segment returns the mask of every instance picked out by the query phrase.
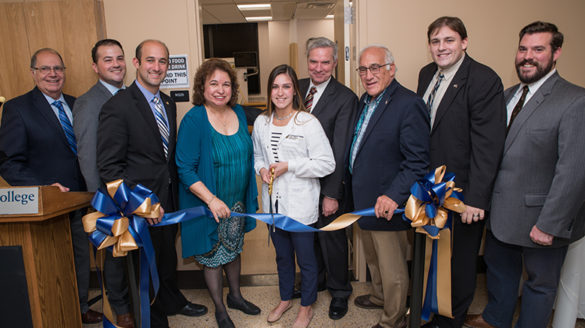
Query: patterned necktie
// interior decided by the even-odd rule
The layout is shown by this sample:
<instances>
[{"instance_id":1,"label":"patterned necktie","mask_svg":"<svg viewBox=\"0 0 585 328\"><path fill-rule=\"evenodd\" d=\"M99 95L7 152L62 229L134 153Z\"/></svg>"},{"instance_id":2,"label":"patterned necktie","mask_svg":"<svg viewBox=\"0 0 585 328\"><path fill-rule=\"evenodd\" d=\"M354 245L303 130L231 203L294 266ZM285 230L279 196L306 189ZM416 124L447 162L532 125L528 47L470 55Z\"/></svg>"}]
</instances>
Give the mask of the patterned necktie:
<instances>
[{"instance_id":1,"label":"patterned necktie","mask_svg":"<svg viewBox=\"0 0 585 328\"><path fill-rule=\"evenodd\" d=\"M512 112L510 119L510 121L507 128L507 132L508 132L514 120L519 113L523 107L525 100L526 97L529 90L528 86L526 84L523 88L521 97L515 106Z\"/></svg>"},{"instance_id":2,"label":"patterned necktie","mask_svg":"<svg viewBox=\"0 0 585 328\"><path fill-rule=\"evenodd\" d=\"M168 149L169 131L168 126L165 119L164 110L163 106L158 97L154 97L152 101L155 105L156 113L155 117L158 126L162 141L165 156L168 160Z\"/></svg>"},{"instance_id":3,"label":"patterned necktie","mask_svg":"<svg viewBox=\"0 0 585 328\"><path fill-rule=\"evenodd\" d=\"M311 112L312 105L313 101L313 97L316 92L317 92L316 87L312 86L310 90L308 95L307 96L304 104L307 110L307 111Z\"/></svg>"},{"instance_id":4,"label":"patterned necktie","mask_svg":"<svg viewBox=\"0 0 585 328\"><path fill-rule=\"evenodd\" d=\"M444 78L444 74L443 73L439 73L437 80L432 90L427 99L427 105L429 116L431 115L432 107L433 102L437 91L441 83Z\"/></svg>"},{"instance_id":5,"label":"patterned necktie","mask_svg":"<svg viewBox=\"0 0 585 328\"><path fill-rule=\"evenodd\" d=\"M60 122L65 134L68 143L71 149L76 156L77 154L77 148L76 141L73 129L71 122L66 114L63 106L61 101L57 100L52 103L53 107L54 106L58 109Z\"/></svg>"}]
</instances>

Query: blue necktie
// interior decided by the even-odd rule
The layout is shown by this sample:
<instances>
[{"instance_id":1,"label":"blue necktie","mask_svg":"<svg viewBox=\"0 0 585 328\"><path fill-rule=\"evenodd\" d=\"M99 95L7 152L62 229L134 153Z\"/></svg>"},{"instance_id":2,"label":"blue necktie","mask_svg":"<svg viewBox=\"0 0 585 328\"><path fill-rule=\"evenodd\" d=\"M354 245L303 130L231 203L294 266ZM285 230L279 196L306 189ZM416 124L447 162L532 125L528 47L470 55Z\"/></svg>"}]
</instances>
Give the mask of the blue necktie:
<instances>
[{"instance_id":1,"label":"blue necktie","mask_svg":"<svg viewBox=\"0 0 585 328\"><path fill-rule=\"evenodd\" d=\"M168 147L169 133L168 126L165 119L163 106L158 97L154 97L152 101L155 105L156 113L155 117L158 126L162 141L165 156L168 160Z\"/></svg>"},{"instance_id":2,"label":"blue necktie","mask_svg":"<svg viewBox=\"0 0 585 328\"><path fill-rule=\"evenodd\" d=\"M57 100L52 103L59 111L59 119L69 145L74 154L77 155L77 150L76 141L72 125L68 117L65 112L64 108L61 101Z\"/></svg>"}]
</instances>

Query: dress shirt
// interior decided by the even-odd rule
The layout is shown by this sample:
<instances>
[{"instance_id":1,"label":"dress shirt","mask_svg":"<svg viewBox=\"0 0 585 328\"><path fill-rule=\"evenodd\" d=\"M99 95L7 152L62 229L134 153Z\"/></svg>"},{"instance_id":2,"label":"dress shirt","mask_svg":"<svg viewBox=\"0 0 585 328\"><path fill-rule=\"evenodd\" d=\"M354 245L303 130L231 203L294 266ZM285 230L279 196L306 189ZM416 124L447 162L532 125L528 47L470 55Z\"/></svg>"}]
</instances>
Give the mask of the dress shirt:
<instances>
[{"instance_id":1,"label":"dress shirt","mask_svg":"<svg viewBox=\"0 0 585 328\"><path fill-rule=\"evenodd\" d=\"M51 97L43 93L43 95L46 99L50 105L50 106L60 123L61 121L59 117L59 109L54 105L52 104L56 101L60 101L68 118L72 125L73 123L73 117L72 112L64 98L63 94L60 95L59 99L54 99Z\"/></svg>"},{"instance_id":2,"label":"dress shirt","mask_svg":"<svg viewBox=\"0 0 585 328\"><path fill-rule=\"evenodd\" d=\"M556 72L556 68L553 69L547 74L542 78L535 82L527 85L529 90L525 98L524 104L526 104L542 85L546 80ZM506 106L507 106L507 125L509 124L511 115L513 110L520 98L522 94L522 90L524 85L525 84L521 83L511 99L509 101Z\"/></svg>"},{"instance_id":3,"label":"dress shirt","mask_svg":"<svg viewBox=\"0 0 585 328\"><path fill-rule=\"evenodd\" d=\"M428 98L434 87L440 73L443 73L444 77L439 86L436 92L432 105L430 116L431 122L430 126L432 130L437 109L439 106L443 97L447 90L454 76L457 72L461 65L465 57L465 54L454 65L444 70L438 69L430 83L424 95L423 100L426 102Z\"/></svg>"},{"instance_id":4,"label":"dress shirt","mask_svg":"<svg viewBox=\"0 0 585 328\"><path fill-rule=\"evenodd\" d=\"M100 79L99 78L99 82L113 95L114 95L119 91L126 88L123 84L121 88L118 88Z\"/></svg>"},{"instance_id":5,"label":"dress shirt","mask_svg":"<svg viewBox=\"0 0 585 328\"><path fill-rule=\"evenodd\" d=\"M318 85L313 84L312 79L308 79L310 80L309 88L307 90L307 95L306 93L304 100L308 96L312 87L316 87L316 92L313 96L313 99L311 108L310 112L312 112L319 100L324 91L331 80L331 75L328 80Z\"/></svg>"}]
</instances>

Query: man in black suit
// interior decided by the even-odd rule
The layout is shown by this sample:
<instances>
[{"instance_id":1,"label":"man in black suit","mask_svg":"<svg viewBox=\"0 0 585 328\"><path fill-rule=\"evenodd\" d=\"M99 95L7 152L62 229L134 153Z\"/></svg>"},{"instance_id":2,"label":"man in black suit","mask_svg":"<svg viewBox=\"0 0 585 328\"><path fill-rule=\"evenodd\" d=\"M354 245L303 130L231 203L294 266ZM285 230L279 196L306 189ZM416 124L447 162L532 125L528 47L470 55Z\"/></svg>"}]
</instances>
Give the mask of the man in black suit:
<instances>
[{"instance_id":1,"label":"man in black suit","mask_svg":"<svg viewBox=\"0 0 585 328\"><path fill-rule=\"evenodd\" d=\"M353 137L347 152L349 173L352 178L347 180L352 191L354 208L365 209L375 205L375 216L362 217L358 222L361 229L360 235L372 281L372 294L357 296L354 302L356 306L364 308L384 308L379 322L371 328L391 327L405 328L407 324L406 317L406 303L409 281L406 256L408 247L407 232L411 227L402 218L400 214L394 216L394 211L405 203L410 194L410 187L417 180L423 177L427 170L429 162L429 121L424 103L416 94L405 88L395 78L396 68L392 54L386 47L374 45L366 47L360 54L358 70L362 84L366 92L361 98L357 117L352 128Z\"/></svg>"},{"instance_id":2,"label":"man in black suit","mask_svg":"<svg viewBox=\"0 0 585 328\"><path fill-rule=\"evenodd\" d=\"M76 98L61 93L65 82L65 68L62 58L58 52L49 48L36 50L31 59L31 73L36 86L33 90L6 103L4 109L0 131L0 153L6 154L6 158L0 166L0 173L7 182L15 186L46 185L58 186L62 192L73 191L85 191L85 186L77 159L77 147L72 125L71 109ZM82 212L78 210L70 213L70 222L82 321L86 323L96 323L102 321L102 314L89 309L87 305L90 268L88 240L81 221Z\"/></svg>"},{"instance_id":3,"label":"man in black suit","mask_svg":"<svg viewBox=\"0 0 585 328\"><path fill-rule=\"evenodd\" d=\"M452 312L454 319L437 315L424 327L461 327L465 319L467 310L473 299L475 289L477 258L484 227L484 218L489 207L493 184L504 145L506 124L505 107L502 82L495 72L488 67L475 61L466 54L468 40L465 26L458 17L441 17L430 24L427 32L429 47L433 61L420 70L417 93L427 102L431 123L431 139L430 143L431 169L446 164L448 172L454 172L456 185L463 189L464 201L467 206L467 210L454 220L454 234L452 262Z\"/></svg>"},{"instance_id":4,"label":"man in black suit","mask_svg":"<svg viewBox=\"0 0 585 328\"><path fill-rule=\"evenodd\" d=\"M341 204L345 198L343 194L344 153L351 134L351 125L356 112L358 99L352 90L337 81L332 75L337 63L337 44L324 37L310 38L307 42L307 61L310 78L299 80L300 93L304 95L305 105L310 112L318 118L331 144L336 162L336 168L333 173L321 179L321 209L317 227L324 227L344 212ZM351 294L352 290L348 268L348 244L345 229L332 232L324 232L316 234L317 241L315 247L319 265L319 286L327 286L332 298L329 310L329 318L336 320L342 318L348 311L347 300Z\"/></svg>"},{"instance_id":5,"label":"man in black suit","mask_svg":"<svg viewBox=\"0 0 585 328\"><path fill-rule=\"evenodd\" d=\"M73 108L74 130L78 146L78 158L80 166L88 191L95 192L101 185L96 158L98 120L100 111L103 104L124 87L124 79L126 72L125 56L121 45L118 41L111 39L104 39L97 42L92 49L92 67L97 74L99 79L88 91L77 99ZM134 327L132 314L131 314L124 266L126 257L113 257L111 252L106 252L104 267L105 284L107 289L107 295L112 308L117 315L116 320L117 327L129 328Z\"/></svg>"},{"instance_id":6,"label":"man in black suit","mask_svg":"<svg viewBox=\"0 0 585 328\"><path fill-rule=\"evenodd\" d=\"M105 103L99 115L99 121L97 151L97 163L100 176L104 183L121 178L131 186L141 184L153 191L159 198L162 208L159 218L148 220L151 225L160 222L164 211L172 212L176 210L177 198L177 175L175 161L176 123L176 107L174 102L166 95L158 90L167 73L169 53L165 44L156 40L145 40L138 45L133 63L136 69L136 81L124 91L118 93ZM177 287L176 273L177 259L175 244L177 225L149 228L155 252L160 282L159 294L151 307L151 327L168 327L167 315L179 313L190 316L204 315L208 310L203 306L188 302Z\"/></svg>"}]
</instances>

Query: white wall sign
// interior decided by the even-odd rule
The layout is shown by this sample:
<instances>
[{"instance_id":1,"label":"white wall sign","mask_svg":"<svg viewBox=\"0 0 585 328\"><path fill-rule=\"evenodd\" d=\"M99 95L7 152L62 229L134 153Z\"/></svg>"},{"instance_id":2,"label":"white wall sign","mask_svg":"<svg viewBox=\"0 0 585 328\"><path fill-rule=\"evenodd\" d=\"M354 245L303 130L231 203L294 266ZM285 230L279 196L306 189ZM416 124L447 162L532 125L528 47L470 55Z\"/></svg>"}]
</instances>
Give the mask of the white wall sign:
<instances>
[{"instance_id":1,"label":"white wall sign","mask_svg":"<svg viewBox=\"0 0 585 328\"><path fill-rule=\"evenodd\" d=\"M39 196L38 187L33 187L19 188L15 187L13 188L0 188L0 214L37 214L39 210Z\"/></svg>"},{"instance_id":2,"label":"white wall sign","mask_svg":"<svg viewBox=\"0 0 585 328\"><path fill-rule=\"evenodd\" d=\"M169 65L166 77L159 87L168 89L173 88L189 88L189 84L190 78L188 70L188 55L169 55Z\"/></svg>"}]
</instances>

